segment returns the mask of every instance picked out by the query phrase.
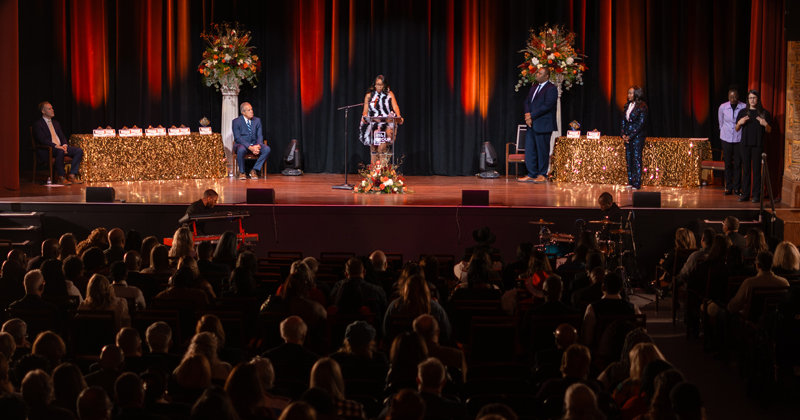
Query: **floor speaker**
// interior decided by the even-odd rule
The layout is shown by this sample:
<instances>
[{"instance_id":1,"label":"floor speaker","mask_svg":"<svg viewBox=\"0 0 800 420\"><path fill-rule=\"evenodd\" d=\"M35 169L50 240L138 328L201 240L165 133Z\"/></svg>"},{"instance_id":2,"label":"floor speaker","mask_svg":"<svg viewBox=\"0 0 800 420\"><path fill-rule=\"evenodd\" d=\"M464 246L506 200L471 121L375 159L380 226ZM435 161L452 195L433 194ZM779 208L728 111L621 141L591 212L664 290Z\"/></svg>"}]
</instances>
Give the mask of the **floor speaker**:
<instances>
[{"instance_id":1,"label":"floor speaker","mask_svg":"<svg viewBox=\"0 0 800 420\"><path fill-rule=\"evenodd\" d=\"M633 191L633 207L644 208L661 208L661 192L649 192Z\"/></svg>"},{"instance_id":2,"label":"floor speaker","mask_svg":"<svg viewBox=\"0 0 800 420\"><path fill-rule=\"evenodd\" d=\"M489 206L489 190L462 190L462 205L467 206Z\"/></svg>"},{"instance_id":3,"label":"floor speaker","mask_svg":"<svg viewBox=\"0 0 800 420\"><path fill-rule=\"evenodd\" d=\"M246 189L246 204L275 204L275 190L270 188L271 189Z\"/></svg>"},{"instance_id":4,"label":"floor speaker","mask_svg":"<svg viewBox=\"0 0 800 420\"><path fill-rule=\"evenodd\" d=\"M114 188L110 187L86 187L85 194L86 202L115 202L115 192Z\"/></svg>"}]
</instances>

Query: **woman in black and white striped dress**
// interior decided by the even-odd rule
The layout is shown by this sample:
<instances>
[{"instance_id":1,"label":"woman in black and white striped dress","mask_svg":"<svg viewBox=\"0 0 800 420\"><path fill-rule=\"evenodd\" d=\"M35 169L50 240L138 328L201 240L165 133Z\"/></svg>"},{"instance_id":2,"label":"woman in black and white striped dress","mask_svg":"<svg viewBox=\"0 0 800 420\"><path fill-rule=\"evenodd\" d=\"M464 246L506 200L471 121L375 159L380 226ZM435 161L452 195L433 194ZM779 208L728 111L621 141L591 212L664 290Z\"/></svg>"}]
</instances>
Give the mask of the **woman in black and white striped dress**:
<instances>
[{"instance_id":1,"label":"woman in black and white striped dress","mask_svg":"<svg viewBox=\"0 0 800 420\"><path fill-rule=\"evenodd\" d=\"M388 83L383 75L377 76L365 97L360 130L360 141L364 144L370 146L371 156L371 163L373 164L379 159L378 155L386 153L387 144L391 144L394 140L395 124L391 123L371 123L367 122L365 117L400 117L400 125L403 121L394 93L390 89ZM374 135L377 133L386 133L382 134Z\"/></svg>"}]
</instances>

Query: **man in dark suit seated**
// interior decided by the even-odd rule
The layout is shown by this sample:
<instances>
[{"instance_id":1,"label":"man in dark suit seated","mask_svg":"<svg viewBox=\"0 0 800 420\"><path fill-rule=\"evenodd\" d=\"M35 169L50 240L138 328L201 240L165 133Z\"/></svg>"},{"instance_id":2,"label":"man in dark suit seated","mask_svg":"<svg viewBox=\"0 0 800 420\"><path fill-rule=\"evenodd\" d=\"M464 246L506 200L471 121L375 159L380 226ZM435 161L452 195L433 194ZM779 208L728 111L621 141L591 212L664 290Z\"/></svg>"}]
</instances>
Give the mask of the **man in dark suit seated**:
<instances>
[{"instance_id":1,"label":"man in dark suit seated","mask_svg":"<svg viewBox=\"0 0 800 420\"><path fill-rule=\"evenodd\" d=\"M310 379L310 373L319 356L305 348L303 345L307 331L307 326L299 316L291 316L282 321L280 325L280 330L281 336L285 342L279 346L263 353L262 357L268 358L273 364L277 380L294 380L308 383Z\"/></svg>"},{"instance_id":2,"label":"man in dark suit seated","mask_svg":"<svg viewBox=\"0 0 800 420\"><path fill-rule=\"evenodd\" d=\"M444 365L436 358L430 357L418 365L417 383L419 388L419 396L425 401L425 411L424 420L437 420L446 418L452 420L467 420L469 417L467 413L466 406L462 403L446 399L441 394L442 390L446 382L446 371Z\"/></svg>"},{"instance_id":3,"label":"man in dark suit seated","mask_svg":"<svg viewBox=\"0 0 800 420\"><path fill-rule=\"evenodd\" d=\"M124 372L132 372L138 375L152 366L157 367L165 371L168 369L166 361L162 358L154 355L143 355L140 336L137 330L129 327L125 327L120 330L116 337L116 345L122 349L125 360Z\"/></svg>"},{"instance_id":4,"label":"man in dark suit seated","mask_svg":"<svg viewBox=\"0 0 800 420\"><path fill-rule=\"evenodd\" d=\"M41 255L30 259L26 267L26 272L40 268L43 262L49 259L57 259L59 255L59 244L58 239L51 238L42 242L41 247Z\"/></svg>"},{"instance_id":5,"label":"man in dark suit seated","mask_svg":"<svg viewBox=\"0 0 800 420\"><path fill-rule=\"evenodd\" d=\"M80 163L83 157L83 150L79 148L68 145L67 138L63 133L59 123L53 119L54 115L54 111L52 105L46 101L38 104L38 109L42 113L42 117L34 122L32 126L32 132L34 140L37 144L48 146L53 149L52 154L55 160L54 166L58 176L57 183L64 185L79 184L84 183L75 177L79 172ZM36 149L37 159L41 162L45 162L49 156L44 149ZM71 169L68 175L65 173L64 164L64 156L72 157Z\"/></svg>"},{"instance_id":6,"label":"man in dark suit seated","mask_svg":"<svg viewBox=\"0 0 800 420\"><path fill-rule=\"evenodd\" d=\"M21 299L11 303L9 306L10 309L43 311L52 311L55 313L58 309L56 305L45 301L41 298L45 285L41 272L39 269L30 271L26 274L23 282L25 291L25 295Z\"/></svg>"},{"instance_id":7,"label":"man in dark suit seated","mask_svg":"<svg viewBox=\"0 0 800 420\"><path fill-rule=\"evenodd\" d=\"M745 248L747 246L745 237L738 232L740 225L738 218L731 216L727 216L724 221L722 229L724 234L731 240L732 244L737 246L741 248Z\"/></svg>"},{"instance_id":8,"label":"man in dark suit seated","mask_svg":"<svg viewBox=\"0 0 800 420\"><path fill-rule=\"evenodd\" d=\"M110 267L115 262L123 260L125 252L125 234L120 228L113 228L108 233L109 248L104 251L107 263Z\"/></svg>"},{"instance_id":9,"label":"man in dark suit seated","mask_svg":"<svg viewBox=\"0 0 800 420\"><path fill-rule=\"evenodd\" d=\"M241 115L232 121L232 130L235 142L233 148L233 150L236 156L240 180L246 180L245 167L245 155L249 152L259 157L250 173L251 179L258 180L258 172L263 166L270 152L270 147L263 141L261 120L255 116L252 107L248 102L243 102L240 106Z\"/></svg>"},{"instance_id":10,"label":"man in dark suit seated","mask_svg":"<svg viewBox=\"0 0 800 420\"><path fill-rule=\"evenodd\" d=\"M114 395L114 385L118 377L123 374L122 369L125 359L122 349L115 345L108 345L102 348L99 364L100 370L84 376L84 380L89 387L95 386L99 386L109 394Z\"/></svg>"}]
</instances>

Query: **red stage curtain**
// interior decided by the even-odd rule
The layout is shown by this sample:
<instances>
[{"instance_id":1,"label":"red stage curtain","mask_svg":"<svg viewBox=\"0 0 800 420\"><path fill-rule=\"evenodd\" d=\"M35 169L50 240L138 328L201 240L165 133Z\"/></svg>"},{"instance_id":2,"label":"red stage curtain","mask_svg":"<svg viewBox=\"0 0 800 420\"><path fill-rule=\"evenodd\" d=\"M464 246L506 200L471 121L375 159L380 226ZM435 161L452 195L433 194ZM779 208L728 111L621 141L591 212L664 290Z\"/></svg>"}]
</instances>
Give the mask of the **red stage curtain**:
<instances>
[{"instance_id":1,"label":"red stage curtain","mask_svg":"<svg viewBox=\"0 0 800 420\"><path fill-rule=\"evenodd\" d=\"M2 1L0 5L0 37L3 41L0 45L0 54L7 62L13 64L0 66L0 81L3 87L3 99L0 103L0 127L3 127L3 136L0 136L0 148L2 152L0 156L0 181L4 190L19 190L19 147L20 143L19 120L19 66L14 64L19 62L18 1Z\"/></svg>"},{"instance_id":2,"label":"red stage curtain","mask_svg":"<svg viewBox=\"0 0 800 420\"><path fill-rule=\"evenodd\" d=\"M786 85L787 45L783 30L784 0L753 0L751 13L750 58L748 89L756 89L760 92L762 104L772 115L771 132L768 136L764 149L769 167L769 174L773 192L777 197L781 191L783 169L786 103L785 94ZM746 99L746 92L741 93Z\"/></svg>"}]
</instances>

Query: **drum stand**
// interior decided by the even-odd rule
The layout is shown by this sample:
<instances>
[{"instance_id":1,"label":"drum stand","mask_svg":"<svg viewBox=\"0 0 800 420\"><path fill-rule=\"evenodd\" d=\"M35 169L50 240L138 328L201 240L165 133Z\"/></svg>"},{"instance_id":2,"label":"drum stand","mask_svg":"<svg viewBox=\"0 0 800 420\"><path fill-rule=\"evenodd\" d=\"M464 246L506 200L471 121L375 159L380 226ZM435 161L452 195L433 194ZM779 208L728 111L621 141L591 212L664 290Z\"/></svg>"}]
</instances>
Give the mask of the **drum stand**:
<instances>
[{"instance_id":1,"label":"drum stand","mask_svg":"<svg viewBox=\"0 0 800 420\"><path fill-rule=\"evenodd\" d=\"M626 254L632 254L631 265L631 269L638 272L637 259L634 230L634 224L635 216L631 210L628 219L628 228L631 239L631 244L632 250L622 250L623 246L622 234L620 234L619 241L619 257L617 270L624 281L626 292L629 296L636 296L651 302L655 300L640 294L633 293L635 289L632 284L631 277L627 272L623 260L623 256Z\"/></svg>"}]
</instances>

